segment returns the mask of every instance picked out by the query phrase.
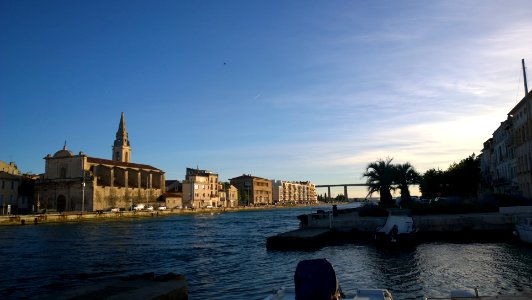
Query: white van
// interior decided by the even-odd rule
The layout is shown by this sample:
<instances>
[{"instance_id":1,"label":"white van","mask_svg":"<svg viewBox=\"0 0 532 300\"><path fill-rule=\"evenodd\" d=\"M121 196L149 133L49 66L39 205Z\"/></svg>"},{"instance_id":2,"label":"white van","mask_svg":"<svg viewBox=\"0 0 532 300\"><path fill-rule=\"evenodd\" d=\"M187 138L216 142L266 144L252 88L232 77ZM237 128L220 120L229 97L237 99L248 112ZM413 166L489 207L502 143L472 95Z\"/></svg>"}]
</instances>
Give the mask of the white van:
<instances>
[{"instance_id":1,"label":"white van","mask_svg":"<svg viewBox=\"0 0 532 300\"><path fill-rule=\"evenodd\" d=\"M145 209L145 205L143 204L136 204L133 206L133 210L141 210Z\"/></svg>"}]
</instances>

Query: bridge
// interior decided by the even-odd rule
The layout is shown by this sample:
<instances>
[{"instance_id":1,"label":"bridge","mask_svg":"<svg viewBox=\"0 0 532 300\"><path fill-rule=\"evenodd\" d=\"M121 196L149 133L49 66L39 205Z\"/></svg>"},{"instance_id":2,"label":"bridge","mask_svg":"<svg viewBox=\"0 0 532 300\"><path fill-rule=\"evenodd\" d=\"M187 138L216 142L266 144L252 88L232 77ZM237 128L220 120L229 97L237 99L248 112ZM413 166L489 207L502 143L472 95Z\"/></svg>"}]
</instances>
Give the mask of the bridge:
<instances>
[{"instance_id":1,"label":"bridge","mask_svg":"<svg viewBox=\"0 0 532 300\"><path fill-rule=\"evenodd\" d=\"M330 199L331 197L331 187L344 187L344 195L348 200L348 196L347 187L350 186L368 186L368 184L362 183L356 183L352 184L339 184L321 185L315 185L316 188L326 188L328 189L327 198Z\"/></svg>"}]
</instances>

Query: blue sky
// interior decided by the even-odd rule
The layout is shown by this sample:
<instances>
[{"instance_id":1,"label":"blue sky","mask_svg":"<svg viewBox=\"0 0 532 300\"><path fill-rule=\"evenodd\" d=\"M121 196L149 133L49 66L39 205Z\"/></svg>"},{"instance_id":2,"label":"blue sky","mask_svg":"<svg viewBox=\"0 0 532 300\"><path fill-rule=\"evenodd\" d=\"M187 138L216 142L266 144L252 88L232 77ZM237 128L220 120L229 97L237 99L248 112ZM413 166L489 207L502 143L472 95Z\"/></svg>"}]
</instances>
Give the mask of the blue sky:
<instances>
[{"instance_id":1,"label":"blue sky","mask_svg":"<svg viewBox=\"0 0 532 300\"><path fill-rule=\"evenodd\" d=\"M159 1L1 1L0 8L0 161L15 161L23 172L44 172L43 157L60 149L66 139L68 149L76 153L82 151L90 156L109 159L121 112L124 112L132 148L132 160L165 170L167 179L183 179L186 167L198 167L219 173L222 181L247 173L271 179L306 180L319 184L364 182L361 176L367 164L380 158L393 157L396 163L409 162L421 172L431 168L443 169L473 153L479 154L482 146L510 110L524 95L521 59L532 65L532 5L525 1Z\"/></svg>"}]
</instances>

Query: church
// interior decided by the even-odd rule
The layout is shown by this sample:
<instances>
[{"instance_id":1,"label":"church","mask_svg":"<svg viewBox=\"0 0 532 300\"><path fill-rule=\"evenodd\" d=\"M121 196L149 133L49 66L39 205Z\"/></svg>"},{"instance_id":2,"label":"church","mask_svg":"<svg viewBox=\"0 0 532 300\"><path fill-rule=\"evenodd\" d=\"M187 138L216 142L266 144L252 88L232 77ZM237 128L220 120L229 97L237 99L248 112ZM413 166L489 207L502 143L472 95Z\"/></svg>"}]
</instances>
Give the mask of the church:
<instances>
[{"instance_id":1,"label":"church","mask_svg":"<svg viewBox=\"0 0 532 300\"><path fill-rule=\"evenodd\" d=\"M114 208L129 210L134 204L155 204L165 192L165 179L163 171L149 165L133 163L131 162L131 147L126 128L124 113L122 112L112 151L112 160L92 157L80 152L76 155L66 148L66 144L53 155L49 154L45 157L45 173L41 175L36 184L35 197L37 207L41 210L62 212L77 211L91 211L108 210Z\"/></svg>"}]
</instances>

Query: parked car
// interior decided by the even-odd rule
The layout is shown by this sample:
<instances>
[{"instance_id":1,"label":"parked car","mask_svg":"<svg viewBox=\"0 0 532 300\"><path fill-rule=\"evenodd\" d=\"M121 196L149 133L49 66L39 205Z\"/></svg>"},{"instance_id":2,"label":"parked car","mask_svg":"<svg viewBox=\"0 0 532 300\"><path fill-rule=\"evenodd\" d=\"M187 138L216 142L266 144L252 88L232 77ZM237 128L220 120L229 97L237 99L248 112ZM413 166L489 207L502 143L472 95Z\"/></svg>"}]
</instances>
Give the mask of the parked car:
<instances>
[{"instance_id":1,"label":"parked car","mask_svg":"<svg viewBox=\"0 0 532 300\"><path fill-rule=\"evenodd\" d=\"M153 211L154 210L153 205L152 207L151 205L145 208L149 211Z\"/></svg>"},{"instance_id":2,"label":"parked car","mask_svg":"<svg viewBox=\"0 0 532 300\"><path fill-rule=\"evenodd\" d=\"M158 210L165 210L168 208L165 206L160 206L159 205Z\"/></svg>"},{"instance_id":3,"label":"parked car","mask_svg":"<svg viewBox=\"0 0 532 300\"><path fill-rule=\"evenodd\" d=\"M120 210L121 209L114 207L116 208L111 208L110 211L113 212L119 212Z\"/></svg>"},{"instance_id":4,"label":"parked car","mask_svg":"<svg viewBox=\"0 0 532 300\"><path fill-rule=\"evenodd\" d=\"M143 204L136 204L133 206L133 210L141 210L145 209L145 205Z\"/></svg>"}]
</instances>

